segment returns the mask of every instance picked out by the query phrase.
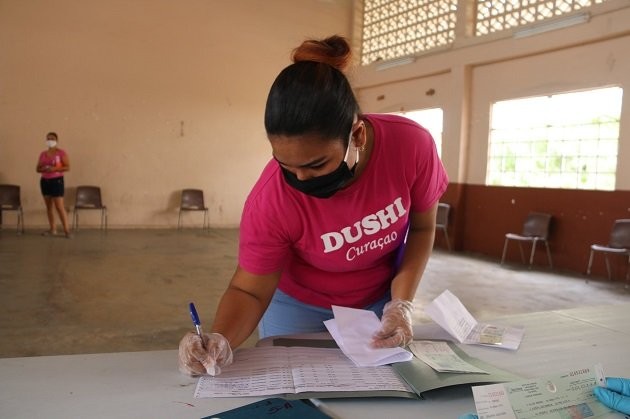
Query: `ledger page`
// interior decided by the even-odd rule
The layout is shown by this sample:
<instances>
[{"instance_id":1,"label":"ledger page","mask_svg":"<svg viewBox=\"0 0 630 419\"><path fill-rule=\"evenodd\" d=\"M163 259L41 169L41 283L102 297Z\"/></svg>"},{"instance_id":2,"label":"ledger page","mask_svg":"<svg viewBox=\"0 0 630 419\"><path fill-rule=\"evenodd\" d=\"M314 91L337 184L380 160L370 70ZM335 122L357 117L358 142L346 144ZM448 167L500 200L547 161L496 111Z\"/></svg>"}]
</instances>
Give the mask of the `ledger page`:
<instances>
[{"instance_id":1,"label":"ledger page","mask_svg":"<svg viewBox=\"0 0 630 419\"><path fill-rule=\"evenodd\" d=\"M223 369L219 376L200 376L194 395L195 398L214 397L229 397L262 396L308 392L378 391L391 391L414 392L390 366L358 367L337 348L281 347L272 346L268 347L243 348L235 351L233 364Z\"/></svg>"}]
</instances>

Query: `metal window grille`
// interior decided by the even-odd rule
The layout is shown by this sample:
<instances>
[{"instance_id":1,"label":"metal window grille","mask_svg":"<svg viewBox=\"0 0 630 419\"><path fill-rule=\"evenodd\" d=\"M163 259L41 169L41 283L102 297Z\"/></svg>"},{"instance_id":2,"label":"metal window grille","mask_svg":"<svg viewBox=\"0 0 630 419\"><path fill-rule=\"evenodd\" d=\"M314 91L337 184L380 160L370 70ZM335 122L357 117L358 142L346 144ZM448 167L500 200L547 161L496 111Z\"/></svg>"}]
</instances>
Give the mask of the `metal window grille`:
<instances>
[{"instance_id":1,"label":"metal window grille","mask_svg":"<svg viewBox=\"0 0 630 419\"><path fill-rule=\"evenodd\" d=\"M604 3L607 0L477 0L475 32L475 36L481 36L508 29L537 22L580 10L596 4Z\"/></svg>"},{"instance_id":2,"label":"metal window grille","mask_svg":"<svg viewBox=\"0 0 630 419\"><path fill-rule=\"evenodd\" d=\"M455 33L457 0L364 0L361 58L361 65L367 65L376 61L384 61L411 55L450 44L455 40Z\"/></svg>"}]
</instances>

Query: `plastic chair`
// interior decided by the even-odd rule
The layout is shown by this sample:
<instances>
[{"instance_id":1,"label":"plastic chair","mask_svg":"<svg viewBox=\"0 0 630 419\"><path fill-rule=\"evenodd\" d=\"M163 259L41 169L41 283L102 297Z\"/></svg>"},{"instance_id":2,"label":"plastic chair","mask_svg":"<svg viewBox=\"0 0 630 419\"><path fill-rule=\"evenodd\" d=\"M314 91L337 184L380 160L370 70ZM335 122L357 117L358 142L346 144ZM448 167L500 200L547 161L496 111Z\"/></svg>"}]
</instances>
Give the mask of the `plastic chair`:
<instances>
[{"instance_id":1,"label":"plastic chair","mask_svg":"<svg viewBox=\"0 0 630 419\"><path fill-rule=\"evenodd\" d=\"M73 209L73 220L72 224L74 230L78 230L79 224L79 216L78 214L79 210L101 210L101 218L100 229L107 231L107 207L102 203L100 187L94 186L84 186L78 186L76 190L76 197Z\"/></svg>"},{"instance_id":2,"label":"plastic chair","mask_svg":"<svg viewBox=\"0 0 630 419\"><path fill-rule=\"evenodd\" d=\"M438 205L436 219L436 230L442 230L445 238L448 249L450 252L451 248L447 230L449 221L450 205L445 203L439 203Z\"/></svg>"},{"instance_id":3,"label":"plastic chair","mask_svg":"<svg viewBox=\"0 0 630 419\"><path fill-rule=\"evenodd\" d=\"M606 266L609 280L613 279L612 278L610 263L608 257L609 254L621 255L628 256L628 266L626 270L626 281L630 280L630 219L619 219L614 222L610 235L608 245L593 244L591 247L587 269L587 275L590 275L595 252L600 252L604 253Z\"/></svg>"},{"instance_id":4,"label":"plastic chair","mask_svg":"<svg viewBox=\"0 0 630 419\"><path fill-rule=\"evenodd\" d=\"M17 234L24 234L24 222L23 209L21 204L20 191L20 185L1 184L0 187L0 213L3 211L17 211Z\"/></svg>"},{"instance_id":5,"label":"plastic chair","mask_svg":"<svg viewBox=\"0 0 630 419\"><path fill-rule=\"evenodd\" d=\"M184 189L182 192L178 220L178 230L181 230L182 226L182 213L188 211L203 211L204 215L203 224L203 229L209 229L208 214L208 209L205 205L203 191L198 189Z\"/></svg>"},{"instance_id":6,"label":"plastic chair","mask_svg":"<svg viewBox=\"0 0 630 419\"><path fill-rule=\"evenodd\" d=\"M510 240L515 240L518 242L522 260L525 264L525 258L522 245L523 242L532 242L532 247L529 259L529 268L531 269L537 244L538 242L542 242L545 246L549 264L552 269L552 259L548 243L549 228L552 217L550 214L534 212L531 212L527 217L523 225L522 234L506 233L501 263L503 264L506 256L508 244Z\"/></svg>"}]
</instances>

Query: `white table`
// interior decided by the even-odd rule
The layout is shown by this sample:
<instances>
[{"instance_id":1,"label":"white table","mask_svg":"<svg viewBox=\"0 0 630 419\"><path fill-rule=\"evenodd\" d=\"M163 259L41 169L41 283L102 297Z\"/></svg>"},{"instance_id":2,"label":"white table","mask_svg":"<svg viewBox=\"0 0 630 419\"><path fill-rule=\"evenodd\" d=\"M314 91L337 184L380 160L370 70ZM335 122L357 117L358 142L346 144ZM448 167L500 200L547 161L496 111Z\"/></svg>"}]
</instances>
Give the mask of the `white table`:
<instances>
[{"instance_id":1,"label":"white table","mask_svg":"<svg viewBox=\"0 0 630 419\"><path fill-rule=\"evenodd\" d=\"M178 373L176 350L160 351L0 359L0 418L200 418L255 401L260 398L216 399L193 399L193 391L197 380ZM622 304L516 315L493 319L482 319L495 324L522 325L527 329L522 345L517 352L478 346L461 346L468 354L525 377L542 376L582 366L590 366L601 361L608 375L630 377L630 304ZM461 414L475 410L469 387L440 390L430 394L428 400L386 399L330 399L325 402L342 418L382 419L456 418ZM439 337L441 331L433 325L416 327L416 338Z\"/></svg>"}]
</instances>

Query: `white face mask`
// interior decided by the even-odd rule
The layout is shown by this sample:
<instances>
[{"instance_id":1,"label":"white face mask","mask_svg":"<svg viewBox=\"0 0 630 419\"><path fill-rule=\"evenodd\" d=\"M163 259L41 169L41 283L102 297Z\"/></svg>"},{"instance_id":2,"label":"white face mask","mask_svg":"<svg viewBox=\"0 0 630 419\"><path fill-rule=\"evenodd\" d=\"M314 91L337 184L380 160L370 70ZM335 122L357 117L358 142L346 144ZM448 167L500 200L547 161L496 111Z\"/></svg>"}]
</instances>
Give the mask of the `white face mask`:
<instances>
[{"instance_id":1,"label":"white face mask","mask_svg":"<svg viewBox=\"0 0 630 419\"><path fill-rule=\"evenodd\" d=\"M57 141L53 140L47 140L46 143L48 147L48 148L52 148L56 147L57 143Z\"/></svg>"}]
</instances>

